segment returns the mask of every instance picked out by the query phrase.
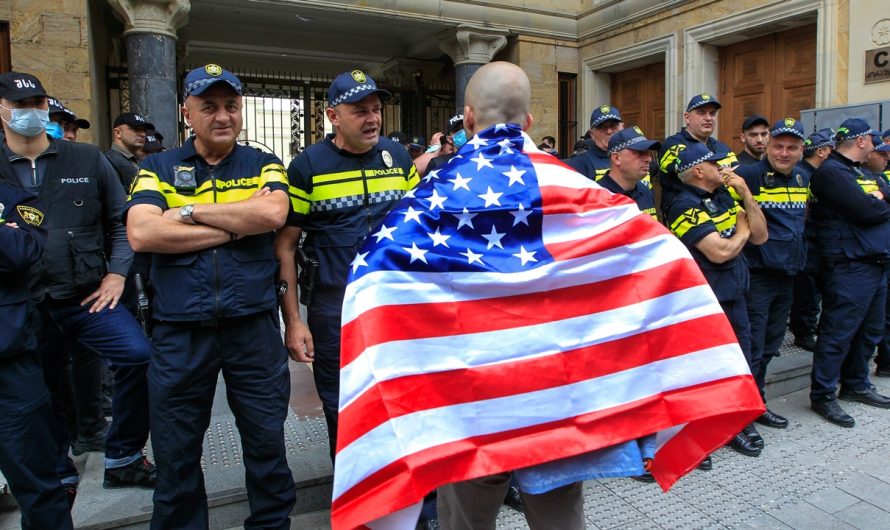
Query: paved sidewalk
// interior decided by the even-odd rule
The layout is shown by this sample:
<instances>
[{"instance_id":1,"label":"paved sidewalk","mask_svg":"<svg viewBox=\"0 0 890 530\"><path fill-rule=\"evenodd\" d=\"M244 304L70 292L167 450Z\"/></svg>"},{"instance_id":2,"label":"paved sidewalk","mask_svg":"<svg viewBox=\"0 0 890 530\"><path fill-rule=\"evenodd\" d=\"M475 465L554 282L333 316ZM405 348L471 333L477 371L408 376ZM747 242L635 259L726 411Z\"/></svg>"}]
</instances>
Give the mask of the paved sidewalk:
<instances>
[{"instance_id":1,"label":"paved sidewalk","mask_svg":"<svg viewBox=\"0 0 890 530\"><path fill-rule=\"evenodd\" d=\"M890 529L890 410L877 409L860 404L843 402L843 406L857 421L855 429L844 429L827 423L809 409L807 389L770 400L770 408L790 419L792 424L785 430L759 428L768 445L759 458L746 457L725 448L714 453L714 469L709 472L695 471L685 477L666 495L655 484L644 484L628 479L613 479L588 482L585 487L586 515L591 529L793 528L798 529ZM81 511L92 503L107 503L109 511L116 512L139 497L140 510L150 509L150 492L131 490L134 498L114 500L108 491L98 487L78 497ZM323 511L295 515L293 529L329 529L329 513ZM19 516L11 497L0 497L0 530L19 529ZM311 462L326 463L326 449L322 447L323 433L295 436L301 445L304 440L312 440ZM500 515L498 529L527 529L522 515L504 506ZM226 432L208 434L208 458L213 459L213 440L238 438L226 422L220 421ZM295 460L295 480L329 472L329 468L312 469ZM228 488L237 488L237 479L243 472L237 462L231 462L225 473L215 472L221 478L231 478ZM246 516L246 506L232 504L229 523L216 528L231 528ZM890 379L873 378L881 393L890 394ZM233 441L229 457L238 460L237 443ZM85 476L102 476L97 468L94 473L86 471ZM147 524L137 523L127 528L147 528ZM220 494L235 491L220 486ZM309 425L323 421L313 417ZM214 456L227 460L224 452ZM304 411L309 404L294 407Z\"/></svg>"}]
</instances>

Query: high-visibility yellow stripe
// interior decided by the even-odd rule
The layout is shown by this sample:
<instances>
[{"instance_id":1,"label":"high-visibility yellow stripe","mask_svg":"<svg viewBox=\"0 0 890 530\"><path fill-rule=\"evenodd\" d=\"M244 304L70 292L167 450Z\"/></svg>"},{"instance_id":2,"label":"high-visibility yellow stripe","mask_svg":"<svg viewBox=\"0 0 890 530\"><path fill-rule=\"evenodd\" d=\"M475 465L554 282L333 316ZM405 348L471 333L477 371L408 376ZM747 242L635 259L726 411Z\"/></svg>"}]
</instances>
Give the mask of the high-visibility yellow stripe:
<instances>
[{"instance_id":1,"label":"high-visibility yellow stripe","mask_svg":"<svg viewBox=\"0 0 890 530\"><path fill-rule=\"evenodd\" d=\"M729 151L726 157L717 161L718 164L722 166L735 166L739 165L739 163L735 153L731 151Z\"/></svg>"},{"instance_id":2,"label":"high-visibility yellow stripe","mask_svg":"<svg viewBox=\"0 0 890 530\"><path fill-rule=\"evenodd\" d=\"M413 163L409 171L409 175L407 181L407 188L408 190L412 189L420 182L420 178Z\"/></svg>"},{"instance_id":3,"label":"high-visibility yellow stripe","mask_svg":"<svg viewBox=\"0 0 890 530\"><path fill-rule=\"evenodd\" d=\"M670 147L664 154L659 162L660 170L664 173L668 173L674 168L670 167L675 163L680 152L686 148L686 144L677 144Z\"/></svg>"},{"instance_id":4,"label":"high-visibility yellow stripe","mask_svg":"<svg viewBox=\"0 0 890 530\"><path fill-rule=\"evenodd\" d=\"M670 229L676 236L681 238L691 229L711 220L710 216L703 210L696 208L690 208L671 223Z\"/></svg>"},{"instance_id":5,"label":"high-visibility yellow stripe","mask_svg":"<svg viewBox=\"0 0 890 530\"><path fill-rule=\"evenodd\" d=\"M159 179L155 173L144 169L140 171L134 182L131 194L144 191L150 191L162 194L170 208L192 204L230 203L248 199L257 191L268 184L275 183L287 184L286 173L280 164L271 164L262 168L260 176L245 177L222 180L209 180L203 183L192 192L183 193L172 185Z\"/></svg>"},{"instance_id":6,"label":"high-visibility yellow stripe","mask_svg":"<svg viewBox=\"0 0 890 530\"><path fill-rule=\"evenodd\" d=\"M401 176L404 181L405 173L402 167L395 167L384 169L375 169L355 170L335 173L316 175L312 177L313 186L326 185L343 181L348 181L352 179L360 179L364 176L366 178L374 178L384 176Z\"/></svg>"},{"instance_id":7,"label":"high-visibility yellow stripe","mask_svg":"<svg viewBox=\"0 0 890 530\"><path fill-rule=\"evenodd\" d=\"M765 202L781 202L804 203L807 199L807 188L799 187L787 188L771 188L769 189L761 188L761 193L755 196L755 200L760 203Z\"/></svg>"},{"instance_id":8,"label":"high-visibility yellow stripe","mask_svg":"<svg viewBox=\"0 0 890 530\"><path fill-rule=\"evenodd\" d=\"M286 170L282 164L269 164L261 168L260 173L260 181L261 183L259 187L263 187L268 184L275 183L280 183L287 184L287 175Z\"/></svg>"},{"instance_id":9,"label":"high-visibility yellow stripe","mask_svg":"<svg viewBox=\"0 0 890 530\"><path fill-rule=\"evenodd\" d=\"M310 211L311 203L306 196L300 196L291 192L289 195L292 209L295 213L307 215ZM294 188L290 188L290 192L296 189ZM299 191L302 193L302 190Z\"/></svg>"},{"instance_id":10,"label":"high-visibility yellow stripe","mask_svg":"<svg viewBox=\"0 0 890 530\"><path fill-rule=\"evenodd\" d=\"M314 187L313 192L309 195L309 199L314 202L352 196L365 195L366 185L368 193L377 193L394 190L399 191L406 191L408 189L408 183L403 176L395 176L391 177L378 177L371 179L342 182Z\"/></svg>"},{"instance_id":11,"label":"high-visibility yellow stripe","mask_svg":"<svg viewBox=\"0 0 890 530\"><path fill-rule=\"evenodd\" d=\"M869 193L880 190L877 181L868 179L857 179L857 183L860 187L865 193Z\"/></svg>"}]
</instances>

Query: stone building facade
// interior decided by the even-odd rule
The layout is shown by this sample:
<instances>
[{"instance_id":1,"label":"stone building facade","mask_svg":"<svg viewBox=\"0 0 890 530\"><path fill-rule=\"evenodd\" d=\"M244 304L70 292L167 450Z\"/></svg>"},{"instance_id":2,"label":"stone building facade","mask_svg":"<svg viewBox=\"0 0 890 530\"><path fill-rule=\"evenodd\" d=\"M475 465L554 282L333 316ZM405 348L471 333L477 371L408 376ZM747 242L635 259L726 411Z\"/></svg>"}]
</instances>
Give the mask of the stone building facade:
<instances>
[{"instance_id":1,"label":"stone building facade","mask_svg":"<svg viewBox=\"0 0 890 530\"><path fill-rule=\"evenodd\" d=\"M745 113L760 112L776 118L803 110L889 99L890 69L882 80L880 51L890 46L890 19L882 0L480 0L471 2L452 0L280 0L272 3L239 0L0 0L0 20L6 21L12 68L33 72L46 82L48 90L95 124L84 140L105 143L114 106L109 85L109 65L126 64L130 90L128 104L176 134L175 86L185 66L215 61L265 85L286 73L298 81L286 87L291 98L306 97L300 112L309 113L321 86L334 74L356 66L405 89L400 113L387 117L389 129L408 124L426 135L441 126L441 115L423 114L422 105L451 92L444 105L460 105L466 80L482 63L500 59L520 64L532 80L533 136L557 135L564 149L585 131L590 110L611 101L652 136L669 135L681 125L684 104L694 93L709 92L725 103L718 135L731 137ZM306 129L319 126L304 120Z\"/></svg>"}]
</instances>

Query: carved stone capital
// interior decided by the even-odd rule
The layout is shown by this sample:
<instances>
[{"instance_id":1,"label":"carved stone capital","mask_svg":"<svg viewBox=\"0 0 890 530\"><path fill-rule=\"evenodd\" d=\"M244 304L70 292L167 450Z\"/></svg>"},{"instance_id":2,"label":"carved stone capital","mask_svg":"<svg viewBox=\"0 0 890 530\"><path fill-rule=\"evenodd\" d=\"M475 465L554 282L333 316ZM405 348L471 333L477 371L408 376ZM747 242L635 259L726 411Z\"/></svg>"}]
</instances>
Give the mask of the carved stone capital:
<instances>
[{"instance_id":1,"label":"carved stone capital","mask_svg":"<svg viewBox=\"0 0 890 530\"><path fill-rule=\"evenodd\" d=\"M187 23L190 6L190 0L108 0L115 13L125 24L124 36L140 33L161 34L177 39L176 31Z\"/></svg>"},{"instance_id":2,"label":"carved stone capital","mask_svg":"<svg viewBox=\"0 0 890 530\"><path fill-rule=\"evenodd\" d=\"M455 30L450 30L441 34L440 49L451 57L455 66L463 64L486 64L490 62L495 54L506 46L508 31L500 30L458 26Z\"/></svg>"}]
</instances>

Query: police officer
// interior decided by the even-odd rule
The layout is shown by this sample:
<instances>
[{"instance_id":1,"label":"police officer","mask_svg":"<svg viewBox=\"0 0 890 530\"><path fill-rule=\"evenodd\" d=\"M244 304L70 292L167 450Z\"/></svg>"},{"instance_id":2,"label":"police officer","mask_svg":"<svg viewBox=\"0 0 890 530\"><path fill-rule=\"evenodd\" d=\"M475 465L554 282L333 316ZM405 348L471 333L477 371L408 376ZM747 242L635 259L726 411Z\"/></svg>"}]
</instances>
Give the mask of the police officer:
<instances>
[{"instance_id":1,"label":"police officer","mask_svg":"<svg viewBox=\"0 0 890 530\"><path fill-rule=\"evenodd\" d=\"M138 172L139 162L139 151L145 146L147 135L147 130L155 128L144 116L131 112L120 114L113 122L112 141L111 147L105 154L117 173L121 183L125 190L129 190L132 182Z\"/></svg>"},{"instance_id":2,"label":"police officer","mask_svg":"<svg viewBox=\"0 0 890 530\"><path fill-rule=\"evenodd\" d=\"M815 237L824 267L822 311L820 330L813 357L810 397L813 410L828 421L843 427L853 427L856 421L839 406L835 394L839 381L842 386L838 398L882 408L890 408L890 398L877 393L869 381L868 362L883 334L887 288L887 260L890 256L890 205L884 200L890 189L879 189L876 181L858 168L874 148L869 124L860 118L849 118L837 129L835 149L815 172L809 188L813 199L809 213L814 223Z\"/></svg>"},{"instance_id":3,"label":"police officer","mask_svg":"<svg viewBox=\"0 0 890 530\"><path fill-rule=\"evenodd\" d=\"M654 196L651 189L643 183L643 179L649 174L649 167L652 160L651 150L660 150L660 143L647 139L639 127L635 126L620 131L612 135L608 143L608 152L610 164L610 168L597 182L603 187L614 193L622 194L634 200L641 211L650 215L657 221Z\"/></svg>"},{"instance_id":4,"label":"police officer","mask_svg":"<svg viewBox=\"0 0 890 530\"><path fill-rule=\"evenodd\" d=\"M38 301L43 325L38 336L38 350L42 358L46 383L53 397L56 420L57 470L71 495L78 481L77 472L68 456L68 434L60 399L62 355L67 354L66 341L71 340L98 353L115 368L113 419L106 441L104 486L109 487L135 486L150 487L154 486L154 466L145 459L142 450L148 438L148 400L146 378L149 355L149 346L133 316L118 304L132 256L120 218L126 197L111 167L98 149L90 145L50 139L45 133L48 117L46 94L38 78L25 73L11 72L0 76L0 111L6 136L0 159L0 180L38 194L48 209L44 224L48 232L45 266L35 269L32 294ZM111 252L107 260L103 250L107 236L110 240Z\"/></svg>"},{"instance_id":5,"label":"police officer","mask_svg":"<svg viewBox=\"0 0 890 530\"><path fill-rule=\"evenodd\" d=\"M68 422L69 438L73 440L72 453L76 456L91 451L104 452L108 426L104 408L110 409L111 399L103 393L103 380L110 381L110 376L99 355L88 348L69 341L65 348L70 352L70 363L68 358L64 358L61 379L61 402L65 408L64 413ZM47 96L50 122L47 126L47 134L53 139L76 142L79 129L90 129L90 121L80 118L57 99Z\"/></svg>"},{"instance_id":6,"label":"police officer","mask_svg":"<svg viewBox=\"0 0 890 530\"><path fill-rule=\"evenodd\" d=\"M328 89L326 114L335 130L322 141L307 148L290 163L288 174L293 212L286 227L277 234L276 252L281 264L281 279L289 285L282 302L286 331L285 342L293 360L313 363L313 375L327 423L332 462L335 454L339 398L341 309L350 266L365 238L370 235L380 238L387 237L389 228L383 226L373 235L372 230L403 194L419 181L406 149L391 140L380 137L382 101L391 95L378 87L372 78L358 69L338 75ZM301 300L308 308L308 328L300 318L297 301L297 275L294 257L302 231L307 233L304 248L306 256L300 281Z\"/></svg>"},{"instance_id":7,"label":"police officer","mask_svg":"<svg viewBox=\"0 0 890 530\"><path fill-rule=\"evenodd\" d=\"M36 196L0 182L0 319L4 323L0 330L0 470L6 478L21 510L21 526L25 529L71 529L72 525L65 493L53 463L56 457L52 410L49 393L45 385L39 359L35 353L37 316L29 291L29 269L41 259L47 234L43 227L44 211Z\"/></svg>"},{"instance_id":8,"label":"police officer","mask_svg":"<svg viewBox=\"0 0 890 530\"><path fill-rule=\"evenodd\" d=\"M76 114L55 98L48 97L50 124L47 128L47 132L52 137L56 139L62 139L73 142L77 140L78 133L80 129L88 129L92 126L89 121L82 118L78 118Z\"/></svg>"},{"instance_id":9,"label":"police officer","mask_svg":"<svg viewBox=\"0 0 890 530\"><path fill-rule=\"evenodd\" d=\"M744 147L743 151L738 154L738 162L742 165L749 165L757 162L763 159L769 135L770 128L768 120L765 117L755 114L746 118L743 122L739 139L743 143Z\"/></svg>"},{"instance_id":10,"label":"police officer","mask_svg":"<svg viewBox=\"0 0 890 530\"><path fill-rule=\"evenodd\" d=\"M678 152L676 170L682 185L668 212L667 223L671 231L685 244L700 267L732 326L745 357L751 366L751 332L745 301L745 293L748 287L749 273L743 250L746 243L758 245L767 241L766 220L745 180L727 169L721 169L717 164L726 154L712 152L702 143L692 143ZM747 456L760 456L762 439L750 424L730 441L731 448ZM726 186L732 187L742 200L741 207L730 194Z\"/></svg>"},{"instance_id":11,"label":"police officer","mask_svg":"<svg viewBox=\"0 0 890 530\"><path fill-rule=\"evenodd\" d=\"M242 84L236 76L213 63L190 71L184 81L183 117L195 133L180 147L144 159L124 215L129 238L136 252L152 252L151 272L155 291L152 365L150 369L152 444L159 469L151 528L208 528L208 509L200 461L204 434L209 424L215 386L220 369L225 377L228 400L241 436L250 511L244 528L290 528L288 516L295 502L294 480L287 464L283 427L287 415L290 381L287 354L281 341L277 308L273 231L284 224L288 211L287 178L279 158L236 143L242 128Z\"/></svg>"},{"instance_id":12,"label":"police officer","mask_svg":"<svg viewBox=\"0 0 890 530\"><path fill-rule=\"evenodd\" d=\"M685 127L675 134L665 139L658 157L659 170L658 179L661 185L660 209L663 215L669 210L671 203L682 188L675 166L679 152L691 145L702 143L709 151L723 155L718 159L721 166L734 166L738 164L736 156L726 144L713 137L717 122L718 112L721 107L720 103L708 93L701 93L690 99L684 117Z\"/></svg>"},{"instance_id":13,"label":"police officer","mask_svg":"<svg viewBox=\"0 0 890 530\"><path fill-rule=\"evenodd\" d=\"M448 134L441 139L443 143L450 146L450 152L440 154L430 160L421 174L425 175L432 171L440 168L454 157L459 149L465 144L468 139L463 124L463 112L462 109L449 118L448 127Z\"/></svg>"},{"instance_id":14,"label":"police officer","mask_svg":"<svg viewBox=\"0 0 890 530\"><path fill-rule=\"evenodd\" d=\"M865 167L879 184L880 189L889 189L890 185L886 171L890 157L890 144L884 143L879 133L872 136L874 151L868 155ZM890 377L890 308L886 311L884 335L878 346L877 355L875 359L876 365L875 375L882 377ZM885 196L885 201L890 201L890 197ZM890 295L886 301L890 306Z\"/></svg>"},{"instance_id":15,"label":"police officer","mask_svg":"<svg viewBox=\"0 0 890 530\"><path fill-rule=\"evenodd\" d=\"M815 233L811 217L807 216L805 224L805 238L807 242L807 259L805 268L794 277L793 300L789 323L789 328L794 336L794 345L811 352L815 349L817 325L820 311L821 297L821 289L818 278L821 268L821 262L818 246L815 241ZM835 132L829 128L824 128L810 135L804 142L804 156L794 171L801 173L802 177L811 181L814 172L833 150Z\"/></svg>"},{"instance_id":16,"label":"police officer","mask_svg":"<svg viewBox=\"0 0 890 530\"><path fill-rule=\"evenodd\" d=\"M776 122L769 131L769 137L765 149L766 158L752 164L739 166L735 172L760 191L754 197L760 205L767 223L770 239L761 245L746 245L744 253L750 269L750 287L745 297L752 336L751 348L752 372L765 399L764 386L767 367L772 358L777 355L783 341L792 300L793 290L792 277L804 268L806 261L804 227L809 176L795 169L801 155L805 136L802 124L793 118L786 118ZM774 428L786 428L789 420L767 409L757 422Z\"/></svg>"},{"instance_id":17,"label":"police officer","mask_svg":"<svg viewBox=\"0 0 890 530\"><path fill-rule=\"evenodd\" d=\"M568 165L591 180L597 181L610 169L610 156L608 152L608 143L612 135L623 129L623 121L619 109L609 104L604 104L593 110L591 114L589 133L592 142L587 152L571 157L564 162Z\"/></svg>"}]
</instances>

